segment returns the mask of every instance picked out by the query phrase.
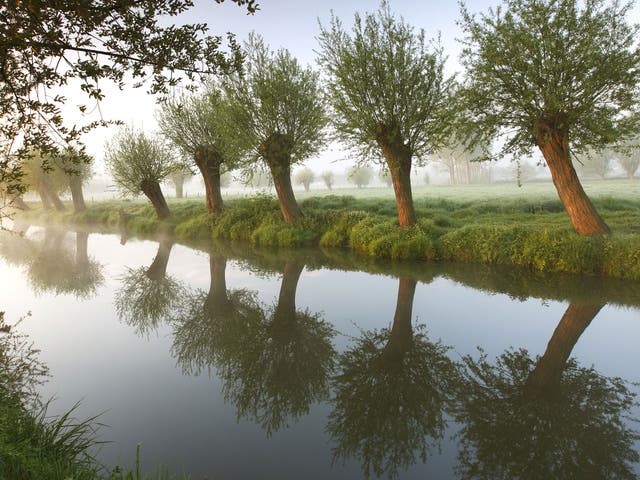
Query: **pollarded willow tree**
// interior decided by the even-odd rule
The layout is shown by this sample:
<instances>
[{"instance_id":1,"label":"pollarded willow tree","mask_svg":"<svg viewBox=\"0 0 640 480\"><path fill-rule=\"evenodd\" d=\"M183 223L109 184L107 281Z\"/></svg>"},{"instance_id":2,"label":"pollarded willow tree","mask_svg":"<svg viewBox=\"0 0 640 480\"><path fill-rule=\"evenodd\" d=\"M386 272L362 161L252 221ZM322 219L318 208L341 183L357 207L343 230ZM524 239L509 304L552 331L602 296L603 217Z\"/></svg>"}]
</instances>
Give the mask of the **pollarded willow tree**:
<instances>
[{"instance_id":1,"label":"pollarded willow tree","mask_svg":"<svg viewBox=\"0 0 640 480\"><path fill-rule=\"evenodd\" d=\"M502 153L529 153L534 146L542 152L561 200L577 233L584 235L608 234L609 229L583 190L572 163L572 155L591 147L597 150L632 134L638 129L638 106L640 102L640 52L637 47L638 26L629 24L626 18L631 4L601 0L503 0L502 7L477 16L473 15L462 5L462 26L466 35L462 61L467 70L465 98L474 120L481 129L496 132L509 132Z\"/></svg>"},{"instance_id":2,"label":"pollarded willow tree","mask_svg":"<svg viewBox=\"0 0 640 480\"><path fill-rule=\"evenodd\" d=\"M272 175L284 221L291 224L302 215L294 195L291 183L291 166L300 163L320 151L326 140L325 129L328 122L318 76L310 67L303 68L287 50L270 51L260 36L251 34L246 45L247 54L246 71L243 76L235 75L229 76L224 85L231 105L230 118L235 129L245 142L251 165L261 159Z\"/></svg>"},{"instance_id":3,"label":"pollarded willow tree","mask_svg":"<svg viewBox=\"0 0 640 480\"><path fill-rule=\"evenodd\" d=\"M71 147L67 147L59 153L51 157L50 164L62 174L67 183L70 190L75 211L78 212L86 210L86 206L82 186L92 175L92 164L94 159L81 149Z\"/></svg>"},{"instance_id":4,"label":"pollarded willow tree","mask_svg":"<svg viewBox=\"0 0 640 480\"><path fill-rule=\"evenodd\" d=\"M243 152L239 134L230 130L228 126L228 111L227 104L220 89L208 82L202 92L198 94L177 96L164 102L158 116L159 125L162 132L185 156L191 157L201 173L205 188L207 213L220 213L224 207L221 192L221 176L226 172L238 166Z\"/></svg>"},{"instance_id":5,"label":"pollarded willow tree","mask_svg":"<svg viewBox=\"0 0 640 480\"><path fill-rule=\"evenodd\" d=\"M400 225L404 227L414 224L416 220L411 189L410 176L413 159L420 163L446 138L451 116L446 114L452 81L446 79L443 72L445 59L439 42L429 42L423 29L417 32L401 18L396 18L391 12L388 2L382 2L378 13L356 14L351 34L347 33L340 20L332 16L329 26L322 26L319 38L321 49L318 60L328 74L328 96L333 108L333 124L340 139L360 153L363 160L383 158L392 177Z\"/></svg>"},{"instance_id":6,"label":"pollarded willow tree","mask_svg":"<svg viewBox=\"0 0 640 480\"><path fill-rule=\"evenodd\" d=\"M123 194L137 195L143 193L152 204L159 218L164 219L170 215L170 210L159 185L176 167L167 149L159 139L147 136L143 131L135 131L131 126L122 129L107 143L105 153L105 163L116 184Z\"/></svg>"}]
</instances>

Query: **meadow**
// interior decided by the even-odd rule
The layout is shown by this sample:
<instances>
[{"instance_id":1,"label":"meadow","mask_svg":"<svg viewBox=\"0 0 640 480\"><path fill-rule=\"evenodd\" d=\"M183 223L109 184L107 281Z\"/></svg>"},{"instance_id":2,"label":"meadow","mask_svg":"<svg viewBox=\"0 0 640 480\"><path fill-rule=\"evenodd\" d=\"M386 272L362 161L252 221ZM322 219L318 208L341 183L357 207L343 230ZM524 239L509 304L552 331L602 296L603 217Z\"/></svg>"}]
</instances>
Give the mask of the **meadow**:
<instances>
[{"instance_id":1,"label":"meadow","mask_svg":"<svg viewBox=\"0 0 640 480\"><path fill-rule=\"evenodd\" d=\"M173 216L164 221L158 220L151 206L143 199L90 202L87 211L80 213L57 213L36 209L26 216L33 221L81 224L134 235L151 236L159 233L172 234L179 241L190 242L214 239L248 242L258 246L292 248L314 246L349 249L358 255L412 261L456 261L518 266L532 270L577 273L640 280L640 181L616 179L603 181L585 181L585 189L612 231L612 235L601 237L581 237L573 232L568 218L550 182L528 183L520 187L514 184L442 186L418 186L413 191L418 221L415 226L404 229L398 228L392 188L378 188L315 190L296 193L304 215L301 221L289 226L282 221L278 203L270 192L225 196L226 208L222 214L212 216L205 214L203 198L168 199Z\"/></svg>"}]
</instances>

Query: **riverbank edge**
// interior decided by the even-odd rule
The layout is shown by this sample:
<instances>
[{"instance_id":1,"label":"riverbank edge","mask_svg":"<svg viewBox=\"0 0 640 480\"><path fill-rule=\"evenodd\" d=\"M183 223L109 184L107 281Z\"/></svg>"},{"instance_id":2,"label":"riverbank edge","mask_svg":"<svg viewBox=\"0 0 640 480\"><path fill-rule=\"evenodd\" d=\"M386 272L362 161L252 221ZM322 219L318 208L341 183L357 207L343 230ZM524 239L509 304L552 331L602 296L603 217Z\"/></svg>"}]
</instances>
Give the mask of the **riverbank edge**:
<instances>
[{"instance_id":1,"label":"riverbank edge","mask_svg":"<svg viewBox=\"0 0 640 480\"><path fill-rule=\"evenodd\" d=\"M349 249L357 254L371 257L413 261L441 261L515 266L535 271L570 273L635 280L640 280L640 234L615 232L609 236L591 237L578 236L571 228L553 221L548 224L539 221L534 224L512 220L499 223L500 215L496 215L496 223L469 223L452 221L444 215L422 214L415 226L400 229L395 218L373 212L349 208L353 202L347 197L315 199L303 205L304 217L290 226L282 221L277 202L271 197L262 195L231 201L221 214L211 215L205 213L201 201L182 202L172 205L172 216L160 221L150 205L119 201L108 201L91 204L85 212L54 212L37 209L19 214L24 220L48 224L93 225L110 232L126 235L144 235L171 234L180 242L207 241L211 239L248 242L256 246L275 248L315 247ZM557 212L537 212L552 219Z\"/></svg>"}]
</instances>

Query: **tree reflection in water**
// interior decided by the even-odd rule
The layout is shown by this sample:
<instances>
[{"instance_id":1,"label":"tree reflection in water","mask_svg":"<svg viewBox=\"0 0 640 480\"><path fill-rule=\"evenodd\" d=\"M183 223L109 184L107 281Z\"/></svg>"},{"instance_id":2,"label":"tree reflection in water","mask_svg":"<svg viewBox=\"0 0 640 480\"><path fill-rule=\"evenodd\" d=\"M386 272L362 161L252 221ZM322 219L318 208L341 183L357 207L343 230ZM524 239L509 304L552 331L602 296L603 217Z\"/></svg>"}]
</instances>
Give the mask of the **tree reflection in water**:
<instances>
[{"instance_id":1,"label":"tree reflection in water","mask_svg":"<svg viewBox=\"0 0 640 480\"><path fill-rule=\"evenodd\" d=\"M413 329L411 322L413 300L416 286L416 280L400 278L396 309L391 329L363 333L351 349L339 357L340 372L333 380L335 395L327 429L335 443L333 454L335 461L356 457L361 461L365 477L386 476L394 478L418 460L426 462L430 449L436 446L443 436L446 423L443 412L451 402L451 396L459 379L456 366L447 356L448 348L440 342L431 342L422 327Z\"/></svg>"},{"instance_id":2,"label":"tree reflection in water","mask_svg":"<svg viewBox=\"0 0 640 480\"><path fill-rule=\"evenodd\" d=\"M160 239L157 253L151 265L147 268L127 269L127 273L120 278L121 285L115 294L114 304L116 312L119 318L135 328L138 334L147 335L158 328L160 322L171 319L184 299L186 292L181 283L166 274L167 267L173 243L170 239Z\"/></svg>"},{"instance_id":3,"label":"tree reflection in water","mask_svg":"<svg viewBox=\"0 0 640 480\"><path fill-rule=\"evenodd\" d=\"M603 305L570 304L553 334L543 356L533 360L526 350L506 351L492 365L483 353L477 360L469 356L464 358L467 374L456 418L461 423L458 473L462 479L636 479L632 465L640 459L633 443L640 438L629 424L630 409L638 404L624 379L602 376L593 368L582 367L569 356L580 336L600 310Z\"/></svg>"},{"instance_id":4,"label":"tree reflection in water","mask_svg":"<svg viewBox=\"0 0 640 480\"><path fill-rule=\"evenodd\" d=\"M215 366L222 381L225 400L235 404L238 418L247 418L257 423L270 435L308 412L311 404L326 399L328 395L329 376L333 368L334 354L332 339L335 334L333 327L317 315L296 309L295 298L298 280L305 265L293 260L286 261L278 301L274 307L267 307L259 303L254 295L242 290L228 294L221 279L213 280L224 268L215 268L215 264L224 265L223 261L213 259L212 288L203 303L202 296L196 303L205 307L189 318L177 329L174 349L183 367L202 369L206 366Z\"/></svg>"},{"instance_id":5,"label":"tree reflection in water","mask_svg":"<svg viewBox=\"0 0 640 480\"><path fill-rule=\"evenodd\" d=\"M15 225L20 233L4 235L2 242L2 254L14 264L26 266L28 279L35 293L51 292L56 295L65 294L71 294L80 299L86 299L94 296L99 288L104 282L104 277L102 273L102 265L88 256L88 232L75 232L75 249L69 241L67 231L50 227L44 228L44 234L41 239L24 237L27 226L23 225Z\"/></svg>"}]
</instances>

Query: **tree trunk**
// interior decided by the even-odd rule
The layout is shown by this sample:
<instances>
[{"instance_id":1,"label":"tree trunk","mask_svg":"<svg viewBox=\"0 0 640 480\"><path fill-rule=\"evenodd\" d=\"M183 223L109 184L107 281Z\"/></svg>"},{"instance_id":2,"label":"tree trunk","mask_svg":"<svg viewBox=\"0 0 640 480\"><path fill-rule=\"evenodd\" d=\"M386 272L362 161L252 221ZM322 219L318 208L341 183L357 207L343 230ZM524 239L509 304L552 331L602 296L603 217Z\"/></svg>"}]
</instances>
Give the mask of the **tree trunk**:
<instances>
[{"instance_id":1,"label":"tree trunk","mask_svg":"<svg viewBox=\"0 0 640 480\"><path fill-rule=\"evenodd\" d=\"M86 206L83 194L82 185L82 180L79 176L75 175L69 178L69 185L72 197L75 212L80 212L86 210Z\"/></svg>"},{"instance_id":2,"label":"tree trunk","mask_svg":"<svg viewBox=\"0 0 640 480\"><path fill-rule=\"evenodd\" d=\"M76 232L76 268L78 271L82 271L86 270L89 264L88 251L88 238L89 234L86 232Z\"/></svg>"},{"instance_id":3,"label":"tree trunk","mask_svg":"<svg viewBox=\"0 0 640 480\"><path fill-rule=\"evenodd\" d=\"M544 157L552 175L553 182L560 198L570 218L572 225L577 233L584 236L610 234L609 228L600 216L584 191L571 161L568 142L568 134L541 123L538 127L537 144Z\"/></svg>"},{"instance_id":4,"label":"tree trunk","mask_svg":"<svg viewBox=\"0 0 640 480\"><path fill-rule=\"evenodd\" d=\"M58 195L53 188L49 179L48 178L43 181L42 185L42 189L44 194L48 199L50 204L58 211L65 211L66 209L63 203Z\"/></svg>"},{"instance_id":5,"label":"tree trunk","mask_svg":"<svg viewBox=\"0 0 640 480\"><path fill-rule=\"evenodd\" d=\"M155 181L145 180L141 184L141 190L150 201L154 208L159 219L164 219L170 216L171 213L160 187L159 183Z\"/></svg>"},{"instance_id":6,"label":"tree trunk","mask_svg":"<svg viewBox=\"0 0 640 480\"><path fill-rule=\"evenodd\" d=\"M293 223L303 215L296 200L291 183L290 172L290 165L281 165L271 169L274 183L280 207L285 223L289 224Z\"/></svg>"},{"instance_id":7,"label":"tree trunk","mask_svg":"<svg viewBox=\"0 0 640 480\"><path fill-rule=\"evenodd\" d=\"M157 281L165 277L169 259L173 244L172 240L162 239L159 242L158 251L152 263L146 272L147 277L152 280Z\"/></svg>"},{"instance_id":8,"label":"tree trunk","mask_svg":"<svg viewBox=\"0 0 640 480\"><path fill-rule=\"evenodd\" d=\"M410 179L412 154L411 149L405 145L397 128L389 128L385 126L380 126L377 133L377 141L382 150L384 156L391 176L395 194L399 225L402 227L408 227L416 224L416 217L413 203Z\"/></svg>"},{"instance_id":9,"label":"tree trunk","mask_svg":"<svg viewBox=\"0 0 640 480\"><path fill-rule=\"evenodd\" d=\"M18 196L13 199L12 203L15 208L22 210L30 210L30 208L25 202L21 196Z\"/></svg>"},{"instance_id":10,"label":"tree trunk","mask_svg":"<svg viewBox=\"0 0 640 480\"><path fill-rule=\"evenodd\" d=\"M396 363L400 363L411 346L412 338L412 308L417 281L406 278L400 278L399 282L396 308L388 342L386 344L380 357L380 361L387 364Z\"/></svg>"},{"instance_id":11,"label":"tree trunk","mask_svg":"<svg viewBox=\"0 0 640 480\"><path fill-rule=\"evenodd\" d=\"M207 212L211 214L216 214L222 212L224 207L221 191L221 166L223 162L222 157L214 152L209 151L206 147L202 147L197 149L194 156L194 160L202 176L205 188L206 198L206 204Z\"/></svg>"},{"instance_id":12,"label":"tree trunk","mask_svg":"<svg viewBox=\"0 0 640 480\"><path fill-rule=\"evenodd\" d=\"M45 210L50 210L54 207L53 206L46 193L44 189L44 188L41 187L37 189L37 192L40 198L42 203Z\"/></svg>"},{"instance_id":13,"label":"tree trunk","mask_svg":"<svg viewBox=\"0 0 640 480\"><path fill-rule=\"evenodd\" d=\"M570 304L554 332L547 346L545 352L527 378L525 388L527 393L534 396L540 395L547 396L557 393L560 386L561 377L569 357L579 338L604 305Z\"/></svg>"}]
</instances>

